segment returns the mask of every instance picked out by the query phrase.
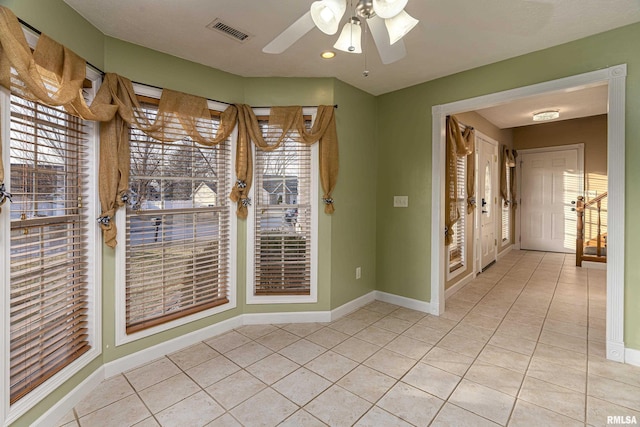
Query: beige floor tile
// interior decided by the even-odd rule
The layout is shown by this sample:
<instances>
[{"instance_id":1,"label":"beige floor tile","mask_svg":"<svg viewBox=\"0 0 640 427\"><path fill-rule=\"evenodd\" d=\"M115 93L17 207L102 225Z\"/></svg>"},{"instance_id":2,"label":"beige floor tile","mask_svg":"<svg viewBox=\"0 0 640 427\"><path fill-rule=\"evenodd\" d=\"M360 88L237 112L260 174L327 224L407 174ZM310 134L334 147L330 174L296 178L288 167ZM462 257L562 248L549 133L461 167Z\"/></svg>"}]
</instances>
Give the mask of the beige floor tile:
<instances>
[{"instance_id":1,"label":"beige floor tile","mask_svg":"<svg viewBox=\"0 0 640 427\"><path fill-rule=\"evenodd\" d=\"M407 321L411 323L415 323L419 321L427 315L427 313L403 307L399 307L388 315Z\"/></svg>"},{"instance_id":2,"label":"beige floor tile","mask_svg":"<svg viewBox=\"0 0 640 427\"><path fill-rule=\"evenodd\" d=\"M543 361L537 357L533 357L530 364L526 375L535 378L582 393L586 391L586 372L583 370L572 369L555 363L551 363L547 361Z\"/></svg>"},{"instance_id":3,"label":"beige floor tile","mask_svg":"<svg viewBox=\"0 0 640 427\"><path fill-rule=\"evenodd\" d=\"M430 426L433 427L497 427L500 425L481 417L471 412L449 403L446 403L440 411Z\"/></svg>"},{"instance_id":4,"label":"beige floor tile","mask_svg":"<svg viewBox=\"0 0 640 427\"><path fill-rule=\"evenodd\" d=\"M327 425L304 410L300 409L280 424L279 423L278 427L324 427Z\"/></svg>"},{"instance_id":5,"label":"beige floor tile","mask_svg":"<svg viewBox=\"0 0 640 427\"><path fill-rule=\"evenodd\" d=\"M461 379L460 377L432 366L421 362L415 365L402 379L402 381L412 386L431 394L444 400L448 398Z\"/></svg>"},{"instance_id":6,"label":"beige floor tile","mask_svg":"<svg viewBox=\"0 0 640 427\"><path fill-rule=\"evenodd\" d=\"M455 334L451 332L442 339L437 345L437 347L441 347L474 358L481 352L486 343L482 341L471 339L467 337Z\"/></svg>"},{"instance_id":7,"label":"beige floor tile","mask_svg":"<svg viewBox=\"0 0 640 427\"><path fill-rule=\"evenodd\" d=\"M327 350L323 347L305 339L302 339L280 350L279 353L280 354L301 365L302 365L314 359Z\"/></svg>"},{"instance_id":8,"label":"beige floor tile","mask_svg":"<svg viewBox=\"0 0 640 427\"><path fill-rule=\"evenodd\" d=\"M241 369L240 367L228 359L224 356L220 356L215 358L194 367L186 371L186 374L202 387L205 388L234 373Z\"/></svg>"},{"instance_id":9,"label":"beige floor tile","mask_svg":"<svg viewBox=\"0 0 640 427\"><path fill-rule=\"evenodd\" d=\"M76 423L76 417L73 410L71 410L64 416L59 420L58 421L56 425L60 426L71 423Z\"/></svg>"},{"instance_id":10,"label":"beige floor tile","mask_svg":"<svg viewBox=\"0 0 640 427\"><path fill-rule=\"evenodd\" d=\"M345 317L329 324L328 327L348 335L353 335L364 329L370 325L368 322L362 320Z\"/></svg>"},{"instance_id":11,"label":"beige floor tile","mask_svg":"<svg viewBox=\"0 0 640 427\"><path fill-rule=\"evenodd\" d=\"M541 407L580 421L584 421L586 400L584 393L579 393L572 390L557 386L553 384L530 377L526 377L518 398Z\"/></svg>"},{"instance_id":12,"label":"beige floor tile","mask_svg":"<svg viewBox=\"0 0 640 427\"><path fill-rule=\"evenodd\" d=\"M360 309L346 316L347 318L359 320L363 321L370 325L374 323L387 315L387 313L384 313L367 309ZM394 309L397 308L394 304Z\"/></svg>"},{"instance_id":13,"label":"beige floor tile","mask_svg":"<svg viewBox=\"0 0 640 427\"><path fill-rule=\"evenodd\" d=\"M177 366L167 358L164 357L155 361L124 373L127 379L136 391L140 391L150 386L160 382L181 372Z\"/></svg>"},{"instance_id":14,"label":"beige floor tile","mask_svg":"<svg viewBox=\"0 0 640 427\"><path fill-rule=\"evenodd\" d=\"M163 427L173 427L194 426L198 425L203 426L224 414L224 409L219 405L203 390L154 415Z\"/></svg>"},{"instance_id":15,"label":"beige floor tile","mask_svg":"<svg viewBox=\"0 0 640 427\"><path fill-rule=\"evenodd\" d=\"M522 400L518 400L515 407L509 423L509 427L522 427L543 426L566 427L583 427L585 424L578 421L537 406Z\"/></svg>"},{"instance_id":16,"label":"beige floor tile","mask_svg":"<svg viewBox=\"0 0 640 427\"><path fill-rule=\"evenodd\" d=\"M432 347L432 345L418 340L413 339L403 335L400 335L384 347L387 348L386 349L397 353L416 360L422 358Z\"/></svg>"},{"instance_id":17,"label":"beige floor tile","mask_svg":"<svg viewBox=\"0 0 640 427\"><path fill-rule=\"evenodd\" d=\"M305 365L305 367L324 377L330 381L335 382L359 365L354 361L332 351L328 351Z\"/></svg>"},{"instance_id":18,"label":"beige floor tile","mask_svg":"<svg viewBox=\"0 0 640 427\"><path fill-rule=\"evenodd\" d=\"M588 396L587 399L587 407L586 416L588 424L595 427L607 427L612 425L610 417L617 416L623 417L626 422L627 417L635 417L636 421L636 425L640 425L640 411L635 411L603 400ZM632 419L629 419L628 425L632 425Z\"/></svg>"},{"instance_id":19,"label":"beige floor tile","mask_svg":"<svg viewBox=\"0 0 640 427\"><path fill-rule=\"evenodd\" d=\"M256 342L274 351L278 351L287 346L301 339L296 335L281 329L277 329L277 330L256 339Z\"/></svg>"},{"instance_id":20,"label":"beige floor tile","mask_svg":"<svg viewBox=\"0 0 640 427\"><path fill-rule=\"evenodd\" d=\"M491 329L487 329L467 324L463 324L462 322L452 329L451 333L456 335L465 337L474 340L481 341L487 343L491 338L495 331Z\"/></svg>"},{"instance_id":21,"label":"beige floor tile","mask_svg":"<svg viewBox=\"0 0 640 427\"><path fill-rule=\"evenodd\" d=\"M140 397L152 413L156 413L198 392L202 389L183 372L177 375L147 388L139 392Z\"/></svg>"},{"instance_id":22,"label":"beige floor tile","mask_svg":"<svg viewBox=\"0 0 640 427\"><path fill-rule=\"evenodd\" d=\"M633 386L640 387L640 367L627 364L623 364L597 357L590 357L588 361L588 369L590 375L596 375L628 384Z\"/></svg>"},{"instance_id":23,"label":"beige floor tile","mask_svg":"<svg viewBox=\"0 0 640 427\"><path fill-rule=\"evenodd\" d=\"M498 328L497 331L498 333L502 333L506 335L529 340L534 341L538 340L541 329L538 325L532 325L524 324L512 321L504 320Z\"/></svg>"},{"instance_id":24,"label":"beige floor tile","mask_svg":"<svg viewBox=\"0 0 640 427\"><path fill-rule=\"evenodd\" d=\"M154 417L149 417L142 421L133 425L133 427L160 427L160 425L156 420Z\"/></svg>"},{"instance_id":25,"label":"beige floor tile","mask_svg":"<svg viewBox=\"0 0 640 427\"><path fill-rule=\"evenodd\" d=\"M411 427L411 424L410 424L382 409L374 405L363 417L362 416L354 426L359 427Z\"/></svg>"},{"instance_id":26,"label":"beige floor tile","mask_svg":"<svg viewBox=\"0 0 640 427\"><path fill-rule=\"evenodd\" d=\"M206 427L242 427L242 425L230 414L227 413L219 417L204 426Z\"/></svg>"},{"instance_id":27,"label":"beige floor tile","mask_svg":"<svg viewBox=\"0 0 640 427\"><path fill-rule=\"evenodd\" d=\"M398 336L398 334L379 328L372 326L370 326L354 335L357 338L375 345L382 347L389 343Z\"/></svg>"},{"instance_id":28,"label":"beige floor tile","mask_svg":"<svg viewBox=\"0 0 640 427\"><path fill-rule=\"evenodd\" d=\"M290 400L298 405L303 406L316 397L333 384L319 375L305 368L301 368L276 382L272 387Z\"/></svg>"},{"instance_id":29,"label":"beige floor tile","mask_svg":"<svg viewBox=\"0 0 640 427\"><path fill-rule=\"evenodd\" d=\"M254 376L269 385L274 383L300 367L301 366L279 354L272 354L249 366L245 369Z\"/></svg>"},{"instance_id":30,"label":"beige floor tile","mask_svg":"<svg viewBox=\"0 0 640 427\"><path fill-rule=\"evenodd\" d=\"M410 338L424 342L431 345L435 344L444 337L447 333L447 331L443 329L434 329L419 323L417 323L405 331L404 331L402 335Z\"/></svg>"},{"instance_id":31,"label":"beige floor tile","mask_svg":"<svg viewBox=\"0 0 640 427\"><path fill-rule=\"evenodd\" d=\"M225 353L226 357L236 364L244 368L268 356L273 353L273 351L256 342L252 341L237 348Z\"/></svg>"},{"instance_id":32,"label":"beige floor tile","mask_svg":"<svg viewBox=\"0 0 640 427\"><path fill-rule=\"evenodd\" d=\"M427 315L416 324L429 327L429 328L443 331L448 332L456 326L458 322L439 316Z\"/></svg>"},{"instance_id":33,"label":"beige floor tile","mask_svg":"<svg viewBox=\"0 0 640 427\"><path fill-rule=\"evenodd\" d=\"M534 341L532 341L521 338L511 336L498 332L493 335L489 341L491 345L523 354L528 356L532 355L535 349L537 343Z\"/></svg>"},{"instance_id":34,"label":"beige floor tile","mask_svg":"<svg viewBox=\"0 0 640 427\"><path fill-rule=\"evenodd\" d=\"M137 395L134 394L126 397L98 410L80 418L80 426L101 427L105 426L115 427L132 425L145 419L152 415Z\"/></svg>"},{"instance_id":35,"label":"beige floor tile","mask_svg":"<svg viewBox=\"0 0 640 427\"><path fill-rule=\"evenodd\" d=\"M371 403L340 387L334 385L307 404L304 409L328 425L337 427L353 425L357 420L371 408Z\"/></svg>"},{"instance_id":36,"label":"beige floor tile","mask_svg":"<svg viewBox=\"0 0 640 427\"><path fill-rule=\"evenodd\" d=\"M278 329L276 326L266 324L264 325L246 325L236 329L236 331L254 340L258 338L273 332Z\"/></svg>"},{"instance_id":37,"label":"beige floor tile","mask_svg":"<svg viewBox=\"0 0 640 427\"><path fill-rule=\"evenodd\" d=\"M210 339L204 342L218 352L223 354L250 342L251 340L250 338L235 331L231 331L224 334Z\"/></svg>"},{"instance_id":38,"label":"beige floor tile","mask_svg":"<svg viewBox=\"0 0 640 427\"><path fill-rule=\"evenodd\" d=\"M558 333L543 329L540 338L538 342L572 351L587 354L587 341L586 339Z\"/></svg>"},{"instance_id":39,"label":"beige floor tile","mask_svg":"<svg viewBox=\"0 0 640 427\"><path fill-rule=\"evenodd\" d=\"M181 370L186 370L197 365L220 355L220 354L209 346L203 343L199 343L178 352L167 355Z\"/></svg>"},{"instance_id":40,"label":"beige floor tile","mask_svg":"<svg viewBox=\"0 0 640 427\"><path fill-rule=\"evenodd\" d=\"M529 365L530 357L522 354L491 345L487 345L483 350L478 357L478 360L498 366L519 372L524 373Z\"/></svg>"},{"instance_id":41,"label":"beige floor tile","mask_svg":"<svg viewBox=\"0 0 640 427\"><path fill-rule=\"evenodd\" d=\"M389 315L381 319L373 324L372 326L387 330L397 334L401 334L415 323L397 317L393 317L393 315Z\"/></svg>"},{"instance_id":42,"label":"beige floor tile","mask_svg":"<svg viewBox=\"0 0 640 427\"><path fill-rule=\"evenodd\" d=\"M381 348L378 346L354 337L348 339L333 347L332 351L342 355L360 363L368 358Z\"/></svg>"},{"instance_id":43,"label":"beige floor tile","mask_svg":"<svg viewBox=\"0 0 640 427\"><path fill-rule=\"evenodd\" d=\"M397 379L400 379L403 375L407 373L416 362L415 360L385 349L382 349L376 353L364 362L363 364L378 371Z\"/></svg>"},{"instance_id":44,"label":"beige floor tile","mask_svg":"<svg viewBox=\"0 0 640 427\"><path fill-rule=\"evenodd\" d=\"M210 395L227 410L231 409L261 391L267 387L264 383L245 371L241 370L225 378L206 388L205 391Z\"/></svg>"},{"instance_id":45,"label":"beige floor tile","mask_svg":"<svg viewBox=\"0 0 640 427\"><path fill-rule=\"evenodd\" d=\"M522 373L477 360L470 368L463 378L512 396L517 396L524 377Z\"/></svg>"},{"instance_id":46,"label":"beige floor tile","mask_svg":"<svg viewBox=\"0 0 640 427\"><path fill-rule=\"evenodd\" d=\"M436 346L423 357L422 362L423 362L462 377L474 361L472 357L467 356L442 348Z\"/></svg>"},{"instance_id":47,"label":"beige floor tile","mask_svg":"<svg viewBox=\"0 0 640 427\"><path fill-rule=\"evenodd\" d=\"M127 396L134 394L135 392L123 375L118 375L104 381L89 394L75 407L78 417L82 417L88 414L111 404ZM66 423L70 422L75 419L71 411L72 419L68 419L68 414Z\"/></svg>"},{"instance_id":48,"label":"beige floor tile","mask_svg":"<svg viewBox=\"0 0 640 427\"><path fill-rule=\"evenodd\" d=\"M516 398L473 382L463 379L450 397L449 402L490 420L500 424L505 425L508 419Z\"/></svg>"},{"instance_id":49,"label":"beige floor tile","mask_svg":"<svg viewBox=\"0 0 640 427\"><path fill-rule=\"evenodd\" d=\"M542 343L539 342L534 353L534 357L540 358L543 362L556 363L564 366L570 368L584 370L586 369L586 363L587 359L586 354L579 353Z\"/></svg>"},{"instance_id":50,"label":"beige floor tile","mask_svg":"<svg viewBox=\"0 0 640 427\"><path fill-rule=\"evenodd\" d=\"M349 335L343 333L327 327L326 327L307 336L306 339L328 349L333 347L343 341L349 338Z\"/></svg>"},{"instance_id":51,"label":"beige floor tile","mask_svg":"<svg viewBox=\"0 0 640 427\"><path fill-rule=\"evenodd\" d=\"M379 399L396 383L395 379L366 366L360 365L337 382L336 384L348 390L358 396L370 402L374 403Z\"/></svg>"},{"instance_id":52,"label":"beige floor tile","mask_svg":"<svg viewBox=\"0 0 640 427\"><path fill-rule=\"evenodd\" d=\"M423 391L404 383L399 382L379 401L377 405L388 412L408 422L417 426L426 426L431 422L444 402L444 401Z\"/></svg>"},{"instance_id":53,"label":"beige floor tile","mask_svg":"<svg viewBox=\"0 0 640 427\"><path fill-rule=\"evenodd\" d=\"M273 426L283 421L299 409L299 407L272 389L267 388L244 402L229 412L245 427L260 426Z\"/></svg>"},{"instance_id":54,"label":"beige floor tile","mask_svg":"<svg viewBox=\"0 0 640 427\"><path fill-rule=\"evenodd\" d=\"M325 327L317 323L312 322L310 323L298 323L285 325L281 328L300 337L304 337Z\"/></svg>"},{"instance_id":55,"label":"beige floor tile","mask_svg":"<svg viewBox=\"0 0 640 427\"><path fill-rule=\"evenodd\" d=\"M640 411L640 388L607 378L589 374L587 380L587 394L589 395L633 410Z\"/></svg>"},{"instance_id":56,"label":"beige floor tile","mask_svg":"<svg viewBox=\"0 0 640 427\"><path fill-rule=\"evenodd\" d=\"M377 300L369 304L364 307L365 309L381 313L386 315L398 309L397 305L392 304Z\"/></svg>"}]
</instances>

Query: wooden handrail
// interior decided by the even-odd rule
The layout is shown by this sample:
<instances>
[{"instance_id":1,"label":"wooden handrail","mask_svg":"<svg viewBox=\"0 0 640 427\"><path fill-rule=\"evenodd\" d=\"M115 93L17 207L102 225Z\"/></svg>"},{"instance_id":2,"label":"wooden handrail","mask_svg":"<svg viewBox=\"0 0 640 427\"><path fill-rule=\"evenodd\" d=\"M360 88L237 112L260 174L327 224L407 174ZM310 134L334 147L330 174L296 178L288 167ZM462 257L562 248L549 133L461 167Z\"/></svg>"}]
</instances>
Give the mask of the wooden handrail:
<instances>
[{"instance_id":1,"label":"wooden handrail","mask_svg":"<svg viewBox=\"0 0 640 427\"><path fill-rule=\"evenodd\" d=\"M602 242L602 229L601 214L602 200L607 197L608 192L606 192L586 202L583 196L579 196L576 203L577 223L576 246L576 266L582 266L582 261L606 262L606 255L603 255L602 251L603 247ZM594 204L596 204L597 210L597 225L596 248L596 255L592 256L584 255L584 210Z\"/></svg>"}]
</instances>

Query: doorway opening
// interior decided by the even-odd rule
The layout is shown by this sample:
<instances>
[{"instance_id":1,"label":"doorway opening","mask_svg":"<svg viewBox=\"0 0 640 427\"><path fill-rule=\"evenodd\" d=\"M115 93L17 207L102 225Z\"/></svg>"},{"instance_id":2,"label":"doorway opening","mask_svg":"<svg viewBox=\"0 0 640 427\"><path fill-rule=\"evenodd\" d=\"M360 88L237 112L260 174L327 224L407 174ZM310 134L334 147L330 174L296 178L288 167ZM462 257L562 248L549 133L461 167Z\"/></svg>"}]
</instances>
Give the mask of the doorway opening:
<instances>
[{"instance_id":1,"label":"doorway opening","mask_svg":"<svg viewBox=\"0 0 640 427\"><path fill-rule=\"evenodd\" d=\"M608 265L606 279L607 294L606 319L606 355L608 359L621 362L625 362L624 331L624 214L625 171L624 167L625 139L625 102L626 64L604 69L560 79L446 104L434 106L432 110L432 181L431 256L431 298L430 305L432 313L438 315L445 311L445 282L444 261L445 257L443 208L444 204L444 176L445 152L444 148L445 134L445 120L447 115L489 107L536 95L587 88L595 85L608 84L608 122L607 129L608 157L607 161L608 171L609 222L608 233Z\"/></svg>"}]
</instances>

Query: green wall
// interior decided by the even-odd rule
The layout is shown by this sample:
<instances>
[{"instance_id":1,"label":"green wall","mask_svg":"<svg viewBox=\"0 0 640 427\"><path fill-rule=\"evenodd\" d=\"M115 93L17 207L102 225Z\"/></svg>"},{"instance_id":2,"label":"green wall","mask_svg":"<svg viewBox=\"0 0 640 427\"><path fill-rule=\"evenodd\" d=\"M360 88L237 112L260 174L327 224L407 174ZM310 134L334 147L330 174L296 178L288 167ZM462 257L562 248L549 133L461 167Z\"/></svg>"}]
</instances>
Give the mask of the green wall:
<instances>
[{"instance_id":1,"label":"green wall","mask_svg":"<svg viewBox=\"0 0 640 427\"><path fill-rule=\"evenodd\" d=\"M379 129L378 158L385 161L379 165L377 212L377 289L425 301L430 299L430 266L431 182L431 158L432 106L438 105L592 71L623 63L628 65L626 104L626 133L625 314L625 343L628 348L640 349L640 264L634 261L639 253L634 243L640 236L640 223L634 220L640 207L640 198L634 197L640 177L640 169L636 167L640 160L640 121L636 117L640 109L640 55L635 42L640 39L640 24L634 24L587 38L442 78L380 96L378 100L380 122L386 124ZM404 194L409 196L409 209L392 209L391 201L394 195Z\"/></svg>"}]
</instances>

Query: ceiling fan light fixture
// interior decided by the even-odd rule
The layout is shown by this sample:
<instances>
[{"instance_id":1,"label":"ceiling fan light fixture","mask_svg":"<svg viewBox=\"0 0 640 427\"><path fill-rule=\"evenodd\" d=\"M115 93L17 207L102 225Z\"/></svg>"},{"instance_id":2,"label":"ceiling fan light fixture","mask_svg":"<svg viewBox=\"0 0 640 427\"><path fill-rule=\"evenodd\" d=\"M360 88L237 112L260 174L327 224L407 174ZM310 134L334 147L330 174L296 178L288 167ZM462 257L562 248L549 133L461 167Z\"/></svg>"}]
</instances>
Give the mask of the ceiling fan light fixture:
<instances>
[{"instance_id":1,"label":"ceiling fan light fixture","mask_svg":"<svg viewBox=\"0 0 640 427\"><path fill-rule=\"evenodd\" d=\"M543 111L536 113L533 114L533 121L544 121L551 120L559 118L560 115L558 110L546 110L548 111Z\"/></svg>"},{"instance_id":2,"label":"ceiling fan light fixture","mask_svg":"<svg viewBox=\"0 0 640 427\"><path fill-rule=\"evenodd\" d=\"M361 38L362 31L360 18L352 17L344 26L340 35L333 47L339 50L350 53L362 53Z\"/></svg>"},{"instance_id":3,"label":"ceiling fan light fixture","mask_svg":"<svg viewBox=\"0 0 640 427\"><path fill-rule=\"evenodd\" d=\"M336 33L338 29L340 20L341 20L346 10L346 0L319 0L312 3L310 10L313 21L317 28L321 30L324 34L332 35Z\"/></svg>"},{"instance_id":4,"label":"ceiling fan light fixture","mask_svg":"<svg viewBox=\"0 0 640 427\"><path fill-rule=\"evenodd\" d=\"M404 10L409 0L373 0L373 8L377 16L385 19L394 17Z\"/></svg>"},{"instance_id":5,"label":"ceiling fan light fixture","mask_svg":"<svg viewBox=\"0 0 640 427\"><path fill-rule=\"evenodd\" d=\"M403 10L398 14L392 18L385 19L385 23L389 36L391 46L392 45L401 39L415 27L420 21L410 16L407 12Z\"/></svg>"}]
</instances>

